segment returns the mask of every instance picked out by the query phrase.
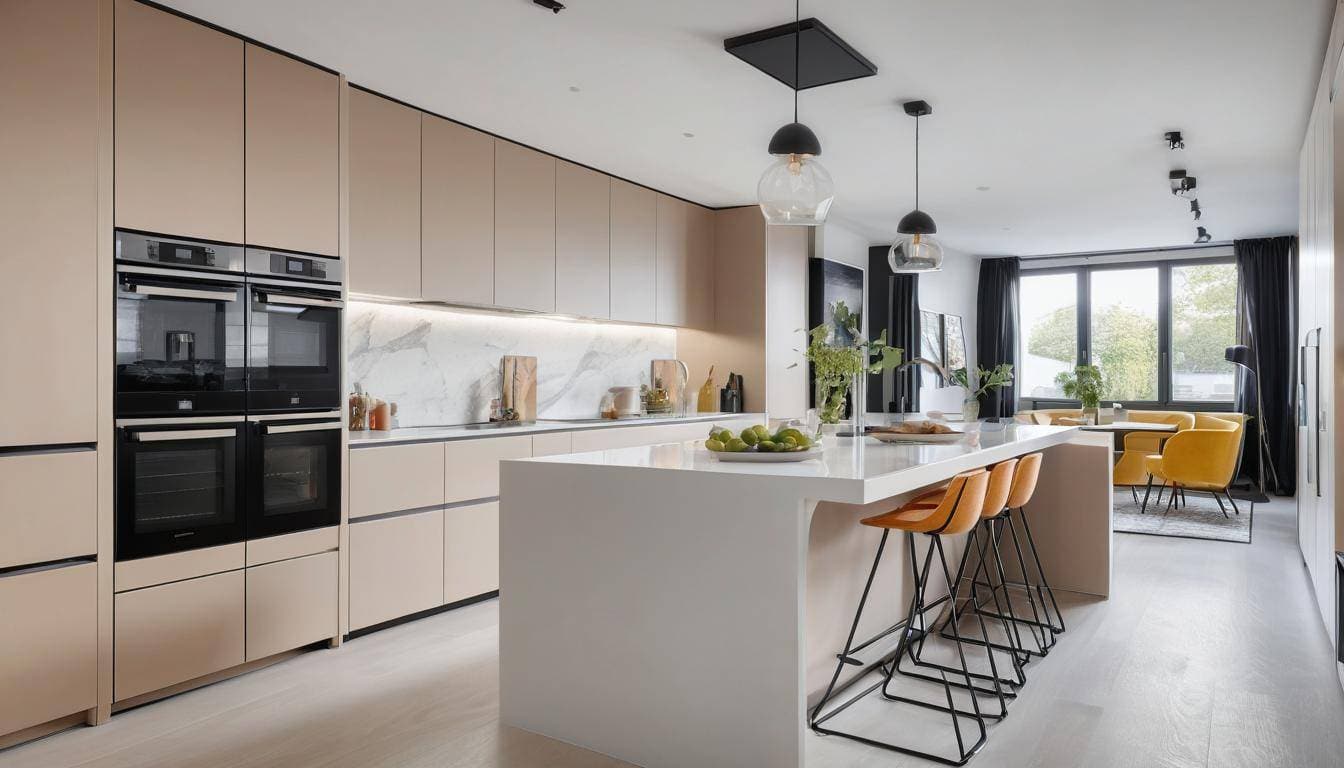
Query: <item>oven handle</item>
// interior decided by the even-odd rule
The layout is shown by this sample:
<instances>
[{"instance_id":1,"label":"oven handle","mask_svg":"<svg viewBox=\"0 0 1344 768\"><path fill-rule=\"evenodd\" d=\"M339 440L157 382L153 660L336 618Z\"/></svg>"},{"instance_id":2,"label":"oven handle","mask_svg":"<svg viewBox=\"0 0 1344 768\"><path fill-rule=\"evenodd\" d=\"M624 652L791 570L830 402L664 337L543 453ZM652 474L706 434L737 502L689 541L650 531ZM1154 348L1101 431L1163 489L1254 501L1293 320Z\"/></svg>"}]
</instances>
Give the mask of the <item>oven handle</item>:
<instances>
[{"instance_id":1,"label":"oven handle","mask_svg":"<svg viewBox=\"0 0 1344 768\"><path fill-rule=\"evenodd\" d=\"M327 430L340 430L342 426L340 422L326 422L322 423L277 425L262 425L262 429L265 434L275 434L294 433Z\"/></svg>"},{"instance_id":2,"label":"oven handle","mask_svg":"<svg viewBox=\"0 0 1344 768\"><path fill-rule=\"evenodd\" d=\"M257 295L266 303L280 305L290 305L339 308L343 307L343 302L337 299L326 299L302 296L297 296L273 293L269 291L257 290Z\"/></svg>"},{"instance_id":3,"label":"oven handle","mask_svg":"<svg viewBox=\"0 0 1344 768\"><path fill-rule=\"evenodd\" d=\"M225 438L237 437L237 429L182 430L167 431L137 432L132 435L133 439L138 442L159 442Z\"/></svg>"},{"instance_id":4,"label":"oven handle","mask_svg":"<svg viewBox=\"0 0 1344 768\"><path fill-rule=\"evenodd\" d=\"M232 302L238 299L235 291L214 291L198 289L180 288L136 284L129 287L130 291L141 295L170 297L193 298Z\"/></svg>"}]
</instances>

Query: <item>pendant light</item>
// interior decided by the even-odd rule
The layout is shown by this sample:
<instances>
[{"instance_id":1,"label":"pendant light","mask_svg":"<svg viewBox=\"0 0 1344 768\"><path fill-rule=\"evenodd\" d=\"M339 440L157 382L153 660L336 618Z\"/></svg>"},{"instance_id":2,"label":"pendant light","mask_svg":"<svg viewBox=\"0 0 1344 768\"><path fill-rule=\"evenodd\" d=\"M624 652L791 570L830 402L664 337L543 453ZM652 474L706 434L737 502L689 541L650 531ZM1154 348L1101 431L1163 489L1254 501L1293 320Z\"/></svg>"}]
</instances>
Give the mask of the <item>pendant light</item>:
<instances>
[{"instance_id":1,"label":"pendant light","mask_svg":"<svg viewBox=\"0 0 1344 768\"><path fill-rule=\"evenodd\" d=\"M815 132L798 121L799 57L801 31L799 3L795 1L794 63L794 121L779 128L770 140L768 151L775 159L762 175L758 183L758 203L768 224L815 226L824 222L834 199L834 187L830 174L816 159L821 153L821 146Z\"/></svg>"},{"instance_id":2,"label":"pendant light","mask_svg":"<svg viewBox=\"0 0 1344 768\"><path fill-rule=\"evenodd\" d=\"M915 209L903 217L897 226L900 236L890 249L888 259L891 270L897 273L908 273L940 271L943 259L943 248L933 236L938 230L932 217L919 209L919 118L931 114L931 106L924 100L905 102L903 106L906 114L915 117Z\"/></svg>"}]
</instances>

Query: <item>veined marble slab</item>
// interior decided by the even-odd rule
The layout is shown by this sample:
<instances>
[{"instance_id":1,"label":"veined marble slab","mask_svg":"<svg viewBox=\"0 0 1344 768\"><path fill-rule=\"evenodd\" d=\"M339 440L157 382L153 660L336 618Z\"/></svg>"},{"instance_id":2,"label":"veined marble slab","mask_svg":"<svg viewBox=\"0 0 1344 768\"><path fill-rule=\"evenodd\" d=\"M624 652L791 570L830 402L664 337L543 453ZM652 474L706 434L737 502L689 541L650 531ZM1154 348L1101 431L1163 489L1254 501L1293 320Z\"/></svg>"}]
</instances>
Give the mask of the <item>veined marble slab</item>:
<instances>
[{"instance_id":1,"label":"veined marble slab","mask_svg":"<svg viewBox=\"0 0 1344 768\"><path fill-rule=\"evenodd\" d=\"M352 301L347 306L347 368L349 381L380 398L398 404L398 423L403 427L469 423L487 420L490 400L499 396L499 368L502 355L530 355L538 358L537 417L545 420L596 417L602 396L610 386L647 384L651 359L676 357L676 335L673 329L446 310Z\"/></svg>"}]
</instances>

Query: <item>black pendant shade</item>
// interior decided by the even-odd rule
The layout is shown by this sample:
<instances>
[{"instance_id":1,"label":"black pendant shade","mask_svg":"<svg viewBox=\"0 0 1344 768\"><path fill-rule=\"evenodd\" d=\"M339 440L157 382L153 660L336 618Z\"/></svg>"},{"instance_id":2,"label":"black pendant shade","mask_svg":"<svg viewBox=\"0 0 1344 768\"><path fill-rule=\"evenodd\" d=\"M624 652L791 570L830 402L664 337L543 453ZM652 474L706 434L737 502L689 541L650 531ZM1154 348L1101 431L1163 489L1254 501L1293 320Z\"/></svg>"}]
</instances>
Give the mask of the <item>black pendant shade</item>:
<instances>
[{"instance_id":1,"label":"black pendant shade","mask_svg":"<svg viewBox=\"0 0 1344 768\"><path fill-rule=\"evenodd\" d=\"M810 128L800 122L793 122L783 126L776 131L770 141L768 149L769 154L778 156L785 155L800 155L819 156L821 152L821 146L818 137Z\"/></svg>"},{"instance_id":2,"label":"black pendant shade","mask_svg":"<svg viewBox=\"0 0 1344 768\"><path fill-rule=\"evenodd\" d=\"M920 235L936 234L937 228L933 219L926 213L917 209L905 215L898 224L898 234Z\"/></svg>"}]
</instances>

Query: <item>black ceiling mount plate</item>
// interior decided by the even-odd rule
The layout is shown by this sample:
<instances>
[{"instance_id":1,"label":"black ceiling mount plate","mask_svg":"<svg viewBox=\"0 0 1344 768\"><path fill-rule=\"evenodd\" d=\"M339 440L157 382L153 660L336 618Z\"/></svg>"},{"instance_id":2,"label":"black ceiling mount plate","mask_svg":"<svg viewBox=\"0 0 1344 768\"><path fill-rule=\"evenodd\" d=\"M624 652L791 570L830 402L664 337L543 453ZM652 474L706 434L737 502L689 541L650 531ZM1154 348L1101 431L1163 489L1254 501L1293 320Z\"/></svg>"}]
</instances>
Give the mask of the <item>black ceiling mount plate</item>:
<instances>
[{"instance_id":1,"label":"black ceiling mount plate","mask_svg":"<svg viewBox=\"0 0 1344 768\"><path fill-rule=\"evenodd\" d=\"M809 18L800 21L729 38L723 42L726 51L789 87L802 90L876 75L878 68L817 19ZM795 34L798 40L797 81L795 85Z\"/></svg>"},{"instance_id":2,"label":"black ceiling mount plate","mask_svg":"<svg viewBox=\"0 0 1344 768\"><path fill-rule=\"evenodd\" d=\"M932 112L932 107L926 101L920 100L906 101L902 105L905 113L910 116L915 117L929 116Z\"/></svg>"}]
</instances>

